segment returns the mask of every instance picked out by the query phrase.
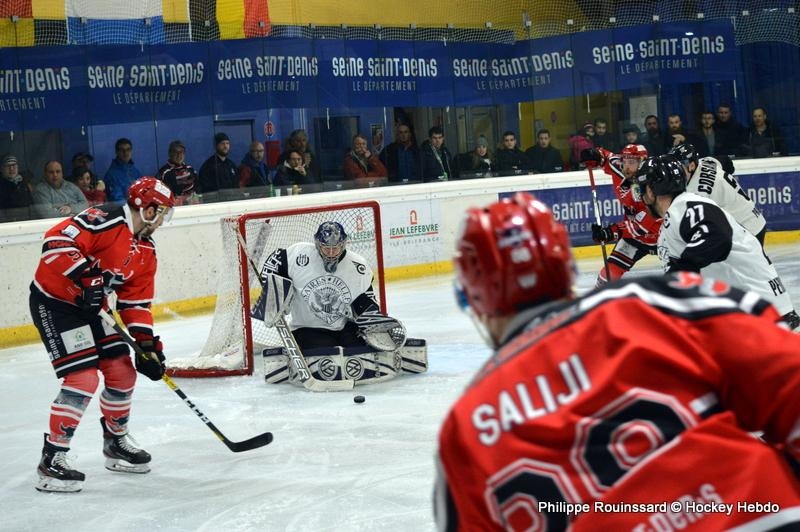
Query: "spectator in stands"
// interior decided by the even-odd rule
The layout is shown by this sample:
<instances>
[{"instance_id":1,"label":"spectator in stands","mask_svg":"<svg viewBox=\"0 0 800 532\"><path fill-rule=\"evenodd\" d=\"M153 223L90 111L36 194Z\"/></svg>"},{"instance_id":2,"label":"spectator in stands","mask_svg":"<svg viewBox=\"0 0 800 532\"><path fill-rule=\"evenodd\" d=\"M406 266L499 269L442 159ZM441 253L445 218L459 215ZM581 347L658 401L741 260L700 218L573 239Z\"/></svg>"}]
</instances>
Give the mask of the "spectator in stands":
<instances>
[{"instance_id":1,"label":"spectator in stands","mask_svg":"<svg viewBox=\"0 0 800 532\"><path fill-rule=\"evenodd\" d=\"M643 144L648 152L649 156L658 156L666 153L665 146L666 141L661 131L657 115L648 115L645 119L645 125L647 136Z\"/></svg>"},{"instance_id":2,"label":"spectator in stands","mask_svg":"<svg viewBox=\"0 0 800 532\"><path fill-rule=\"evenodd\" d=\"M168 151L168 160L166 164L159 169L156 177L167 185L173 193L175 201L175 205L181 205L196 204L200 203L196 190L198 180L198 176L194 168L185 162L186 154L186 150L185 146L181 140L174 140L169 144Z\"/></svg>"},{"instance_id":3,"label":"spectator in stands","mask_svg":"<svg viewBox=\"0 0 800 532\"><path fill-rule=\"evenodd\" d=\"M407 124L401 123L397 127L397 135L394 141L383 149L380 155L381 160L387 169L388 177L390 182L403 182L419 180L421 163L420 152L419 148L414 140L410 127Z\"/></svg>"},{"instance_id":4,"label":"spectator in stands","mask_svg":"<svg viewBox=\"0 0 800 532\"><path fill-rule=\"evenodd\" d=\"M303 155L303 166L305 167L306 177L309 183L314 183L319 181L321 173L317 160L309 145L307 132L303 129L297 129L291 132L285 143L284 151L278 159L278 167L280 168L286 160L290 151L297 151Z\"/></svg>"},{"instance_id":5,"label":"spectator in stands","mask_svg":"<svg viewBox=\"0 0 800 532\"><path fill-rule=\"evenodd\" d=\"M275 186L285 186L311 184L316 182L308 173L308 171L304 164L304 158L302 153L296 150L290 150L286 159L278 168L274 180Z\"/></svg>"},{"instance_id":6,"label":"spectator in stands","mask_svg":"<svg viewBox=\"0 0 800 532\"><path fill-rule=\"evenodd\" d=\"M746 144L744 148L745 155L755 158L759 158L782 155L786 155L786 149L782 138L779 129L768 121L766 110L762 107L755 107L752 112L752 123L747 133Z\"/></svg>"},{"instance_id":7,"label":"spectator in stands","mask_svg":"<svg viewBox=\"0 0 800 532\"><path fill-rule=\"evenodd\" d=\"M376 154L372 153L368 150L368 142L365 136L357 133L352 140L352 144L351 151L345 155L343 163L343 175L344 179L374 178L387 177L387 170Z\"/></svg>"},{"instance_id":8,"label":"spectator in stands","mask_svg":"<svg viewBox=\"0 0 800 532\"><path fill-rule=\"evenodd\" d=\"M428 134L428 139L422 143L421 150L422 179L426 182L437 181L446 181L452 176L451 161L451 155L444 143L445 141L444 132L442 128L438 126L434 126L429 129Z\"/></svg>"},{"instance_id":9,"label":"spectator in stands","mask_svg":"<svg viewBox=\"0 0 800 532\"><path fill-rule=\"evenodd\" d=\"M701 113L700 123L701 127L697 135L699 144L695 146L700 157L723 155L728 155L721 151L719 143L720 139L715 126L715 117L712 111L708 110Z\"/></svg>"},{"instance_id":10,"label":"spectator in stands","mask_svg":"<svg viewBox=\"0 0 800 532\"><path fill-rule=\"evenodd\" d=\"M0 162L0 222L9 221L23 221L31 218L30 208L33 203L33 188L30 181L19 172L19 166L17 158L13 155L5 155Z\"/></svg>"},{"instance_id":11,"label":"spectator in stands","mask_svg":"<svg viewBox=\"0 0 800 532\"><path fill-rule=\"evenodd\" d=\"M617 141L614 136L608 129L608 125L606 119L602 118L596 118L594 121L594 126L595 134L592 140L595 147L600 147L615 153L619 152L619 146Z\"/></svg>"},{"instance_id":12,"label":"spectator in stands","mask_svg":"<svg viewBox=\"0 0 800 532\"><path fill-rule=\"evenodd\" d=\"M502 147L498 149L495 155L493 166L495 172L499 175L515 175L528 172L529 168L529 163L524 153L517 146L517 140L514 132L510 131L504 131L502 139Z\"/></svg>"},{"instance_id":13,"label":"spectator in stands","mask_svg":"<svg viewBox=\"0 0 800 532\"><path fill-rule=\"evenodd\" d=\"M741 154L747 131L733 116L730 104L723 103L718 106L715 125L714 125L718 139L719 153L730 156Z\"/></svg>"},{"instance_id":14,"label":"spectator in stands","mask_svg":"<svg viewBox=\"0 0 800 532\"><path fill-rule=\"evenodd\" d=\"M224 189L238 188L239 184L238 168L234 162L229 158L230 148L230 138L225 132L219 132L214 137L215 153L206 160L200 168L199 177L199 188L201 193L215 192Z\"/></svg>"},{"instance_id":15,"label":"spectator in stands","mask_svg":"<svg viewBox=\"0 0 800 532\"><path fill-rule=\"evenodd\" d=\"M70 181L80 189L90 207L102 204L107 202L107 198L103 181L97 181L91 170L86 167L77 166L72 169Z\"/></svg>"},{"instance_id":16,"label":"spectator in stands","mask_svg":"<svg viewBox=\"0 0 800 532\"><path fill-rule=\"evenodd\" d=\"M464 179L468 178L491 177L492 166L491 163L492 155L488 147L488 140L483 136L479 136L472 151L456 155L452 162L453 177Z\"/></svg>"},{"instance_id":17,"label":"spectator in stands","mask_svg":"<svg viewBox=\"0 0 800 532\"><path fill-rule=\"evenodd\" d=\"M702 139L692 131L687 130L683 125L680 114L673 113L668 116L668 130L664 140L664 151L667 152L677 145L687 143L691 144L695 146L702 143Z\"/></svg>"},{"instance_id":18,"label":"spectator in stands","mask_svg":"<svg viewBox=\"0 0 800 532\"><path fill-rule=\"evenodd\" d=\"M551 137L548 129L540 129L537 134L537 144L525 151L526 157L530 164L530 167L533 173L549 173L560 172L564 170L564 165L562 156L559 150L555 148L551 145Z\"/></svg>"},{"instance_id":19,"label":"spectator in stands","mask_svg":"<svg viewBox=\"0 0 800 532\"><path fill-rule=\"evenodd\" d=\"M73 170L76 168L81 167L89 169L92 173L93 178L97 179L96 178L93 167L94 157L90 153L81 151L74 154L71 161L72 169Z\"/></svg>"},{"instance_id":20,"label":"spectator in stands","mask_svg":"<svg viewBox=\"0 0 800 532\"><path fill-rule=\"evenodd\" d=\"M239 167L239 187L242 188L258 186L269 186L271 182L268 169L265 160L265 147L260 141L253 141L250 145L249 150L243 159Z\"/></svg>"},{"instance_id":21,"label":"spectator in stands","mask_svg":"<svg viewBox=\"0 0 800 532\"><path fill-rule=\"evenodd\" d=\"M593 138L595 133L593 124L586 122L583 126L576 134L569 137L568 142L570 149L570 165L573 170L581 169L585 169L585 164L581 160L581 151L594 148Z\"/></svg>"},{"instance_id":22,"label":"spectator in stands","mask_svg":"<svg viewBox=\"0 0 800 532\"><path fill-rule=\"evenodd\" d=\"M109 202L113 202L121 204L127 202L127 192L130 185L141 177L141 173L132 160L132 142L126 138L121 138L116 141L115 146L116 157L112 162L103 179L106 187L106 192Z\"/></svg>"},{"instance_id":23,"label":"spectator in stands","mask_svg":"<svg viewBox=\"0 0 800 532\"><path fill-rule=\"evenodd\" d=\"M90 207L84 195L76 185L64 179L62 164L57 161L48 161L44 168L44 181L38 184L33 192L34 204L34 212L41 218L63 217L72 216Z\"/></svg>"},{"instance_id":24,"label":"spectator in stands","mask_svg":"<svg viewBox=\"0 0 800 532\"><path fill-rule=\"evenodd\" d=\"M631 144L637 145L643 143L640 139L640 131L637 125L633 124L629 124L623 128L623 134L624 146Z\"/></svg>"}]
</instances>

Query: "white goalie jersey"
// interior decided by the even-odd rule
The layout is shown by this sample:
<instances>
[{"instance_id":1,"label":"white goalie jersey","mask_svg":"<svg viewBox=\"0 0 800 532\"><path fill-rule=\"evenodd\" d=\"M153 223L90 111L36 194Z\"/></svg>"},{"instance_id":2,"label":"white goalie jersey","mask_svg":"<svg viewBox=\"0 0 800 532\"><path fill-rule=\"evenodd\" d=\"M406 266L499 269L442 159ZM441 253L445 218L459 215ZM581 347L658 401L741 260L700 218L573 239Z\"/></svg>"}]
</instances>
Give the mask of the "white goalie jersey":
<instances>
[{"instance_id":1,"label":"white goalie jersey","mask_svg":"<svg viewBox=\"0 0 800 532\"><path fill-rule=\"evenodd\" d=\"M262 270L262 279L267 274L274 274L291 279L295 293L290 308L292 330L304 327L321 328L333 330L341 330L348 320L353 320L353 311L351 307L354 301L376 303L372 287L373 271L362 256L350 250L346 250L337 265L335 273L330 273L325 270L323 261L313 243L301 242L292 245L285 249L278 249L269 256Z\"/></svg>"},{"instance_id":2,"label":"white goalie jersey","mask_svg":"<svg viewBox=\"0 0 800 532\"><path fill-rule=\"evenodd\" d=\"M741 187L736 178L724 171L720 162L711 156L699 159L697 167L687 183L687 191L710 198L718 205L728 212L732 217L752 234L757 236L763 231L766 225L766 221L762 213L749 196Z\"/></svg>"},{"instance_id":3,"label":"white goalie jersey","mask_svg":"<svg viewBox=\"0 0 800 532\"><path fill-rule=\"evenodd\" d=\"M691 192L685 192L675 197L664 217L658 241L658 254L665 271L689 271L700 272L705 276L721 280L741 289L754 291L774 305L782 315L792 312L793 308L789 295L774 267L765 255L759 241L727 212L710 199Z\"/></svg>"}]
</instances>

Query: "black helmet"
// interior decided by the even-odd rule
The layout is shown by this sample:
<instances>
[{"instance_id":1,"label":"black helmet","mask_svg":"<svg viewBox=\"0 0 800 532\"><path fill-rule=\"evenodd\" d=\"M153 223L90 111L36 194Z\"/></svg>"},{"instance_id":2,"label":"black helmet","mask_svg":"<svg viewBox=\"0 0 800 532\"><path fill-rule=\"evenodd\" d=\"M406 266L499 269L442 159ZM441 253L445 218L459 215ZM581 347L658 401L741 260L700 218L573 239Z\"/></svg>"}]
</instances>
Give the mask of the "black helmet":
<instances>
[{"instance_id":1,"label":"black helmet","mask_svg":"<svg viewBox=\"0 0 800 532\"><path fill-rule=\"evenodd\" d=\"M674 155L667 154L649 158L645 161L637 174L637 181L642 189L646 186L651 188L655 195L676 195L685 191L686 187L685 170L681 163L676 159Z\"/></svg>"},{"instance_id":2,"label":"black helmet","mask_svg":"<svg viewBox=\"0 0 800 532\"><path fill-rule=\"evenodd\" d=\"M695 162L696 165L700 157L699 156L694 146L689 143L685 142L675 146L669 150L668 154L672 155L685 166L688 167L688 162Z\"/></svg>"}]
</instances>

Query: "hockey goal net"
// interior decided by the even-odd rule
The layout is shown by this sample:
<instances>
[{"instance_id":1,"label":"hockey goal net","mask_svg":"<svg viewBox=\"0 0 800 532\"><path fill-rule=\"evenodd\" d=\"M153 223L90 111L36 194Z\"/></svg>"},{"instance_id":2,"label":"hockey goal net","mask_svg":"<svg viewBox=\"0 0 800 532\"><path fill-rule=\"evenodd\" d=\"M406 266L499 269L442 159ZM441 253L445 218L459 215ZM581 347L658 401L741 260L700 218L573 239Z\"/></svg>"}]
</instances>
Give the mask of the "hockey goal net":
<instances>
[{"instance_id":1,"label":"hockey goal net","mask_svg":"<svg viewBox=\"0 0 800 532\"><path fill-rule=\"evenodd\" d=\"M196 356L168 359L170 375L181 377L210 377L252 374L255 360L264 348L282 346L276 329L265 327L263 321L250 318L250 310L261 289L259 278L247 259L249 255L259 270L269 255L278 248L285 248L297 242L313 242L313 237L319 225L327 221L336 221L343 225L348 236L347 249L357 252L367 260L374 272L373 286L382 310L386 313L380 216L377 201L364 202L251 213L221 219L222 256L217 290L215 311L209 336L202 350ZM246 251L241 246L236 232L243 234Z\"/></svg>"}]
</instances>

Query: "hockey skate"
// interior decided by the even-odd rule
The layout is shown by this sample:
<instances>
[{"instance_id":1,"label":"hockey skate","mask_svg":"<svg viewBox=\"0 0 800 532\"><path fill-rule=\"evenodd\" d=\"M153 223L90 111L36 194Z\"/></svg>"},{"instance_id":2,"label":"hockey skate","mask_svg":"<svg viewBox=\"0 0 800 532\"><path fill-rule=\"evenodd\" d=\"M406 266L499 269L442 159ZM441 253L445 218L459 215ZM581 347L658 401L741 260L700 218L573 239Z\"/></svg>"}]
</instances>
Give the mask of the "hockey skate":
<instances>
[{"instance_id":1,"label":"hockey skate","mask_svg":"<svg viewBox=\"0 0 800 532\"><path fill-rule=\"evenodd\" d=\"M38 466L37 471L40 480L36 486L37 490L43 492L77 492L81 491L85 476L83 473L71 468L67 461L66 455L67 451L52 444L47 441L47 435L45 432L44 439L44 445L40 462Z\"/></svg>"},{"instance_id":2,"label":"hockey skate","mask_svg":"<svg viewBox=\"0 0 800 532\"><path fill-rule=\"evenodd\" d=\"M104 443L103 448L103 453L106 458L105 466L109 471L144 474L150 471L148 464L151 460L150 454L143 450L136 447L127 433L123 435L115 435L108 431L104 418L99 419L103 430Z\"/></svg>"}]
</instances>

